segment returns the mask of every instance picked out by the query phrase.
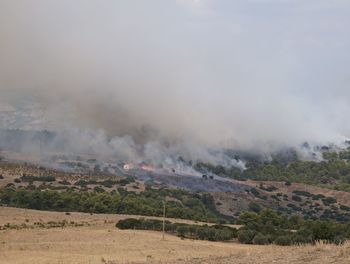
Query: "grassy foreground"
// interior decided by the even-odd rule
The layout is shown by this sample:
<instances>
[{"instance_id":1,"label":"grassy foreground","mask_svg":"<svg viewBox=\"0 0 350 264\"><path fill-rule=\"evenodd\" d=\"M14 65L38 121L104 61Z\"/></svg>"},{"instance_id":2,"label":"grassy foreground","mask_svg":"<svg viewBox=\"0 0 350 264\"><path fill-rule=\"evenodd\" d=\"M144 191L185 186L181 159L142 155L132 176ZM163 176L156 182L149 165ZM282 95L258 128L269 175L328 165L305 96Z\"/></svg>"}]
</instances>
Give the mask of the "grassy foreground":
<instances>
[{"instance_id":1,"label":"grassy foreground","mask_svg":"<svg viewBox=\"0 0 350 264\"><path fill-rule=\"evenodd\" d=\"M32 263L42 264L47 263L53 264L106 263L185 263L236 263L240 264L247 263L342 263L350 263L350 245L347 241L344 245L338 246L319 243L314 246L304 246L282 247L272 245L266 246L243 245L236 243L227 243L203 241L197 241L166 235L165 241L161 241L161 233L148 231L126 230L119 230L115 228L115 222L130 216L88 214L80 213L72 213L68 216L64 213L38 211L13 208L0 207L0 224L3 225L7 223L18 224L28 221L27 223L57 221L73 221L77 223L84 222L85 226L58 228L10 229L0 231L0 264L13 263L17 264ZM185 220L175 220L177 221L191 223Z\"/></svg>"}]
</instances>

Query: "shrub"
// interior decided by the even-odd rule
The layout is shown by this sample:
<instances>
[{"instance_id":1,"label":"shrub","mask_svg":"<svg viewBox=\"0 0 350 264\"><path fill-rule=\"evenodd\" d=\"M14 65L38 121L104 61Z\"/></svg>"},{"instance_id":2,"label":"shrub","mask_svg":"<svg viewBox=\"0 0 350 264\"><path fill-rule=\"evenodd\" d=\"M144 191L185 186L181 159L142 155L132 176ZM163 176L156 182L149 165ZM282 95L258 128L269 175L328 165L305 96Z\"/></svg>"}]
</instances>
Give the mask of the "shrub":
<instances>
[{"instance_id":1,"label":"shrub","mask_svg":"<svg viewBox=\"0 0 350 264\"><path fill-rule=\"evenodd\" d=\"M64 185L71 185L71 183L66 180L62 180L64 181L60 181L57 183Z\"/></svg>"},{"instance_id":2,"label":"shrub","mask_svg":"<svg viewBox=\"0 0 350 264\"><path fill-rule=\"evenodd\" d=\"M286 181L285 184L287 186L291 186L293 184L289 181Z\"/></svg>"},{"instance_id":3,"label":"shrub","mask_svg":"<svg viewBox=\"0 0 350 264\"><path fill-rule=\"evenodd\" d=\"M20 177L21 180L25 182L31 183L35 181L44 182L52 182L56 181L55 177L51 176L34 176L24 175Z\"/></svg>"},{"instance_id":4,"label":"shrub","mask_svg":"<svg viewBox=\"0 0 350 264\"><path fill-rule=\"evenodd\" d=\"M337 245L341 245L344 244L345 240L346 242L346 237L342 235L337 235L339 236L335 236L332 241L334 243Z\"/></svg>"},{"instance_id":5,"label":"shrub","mask_svg":"<svg viewBox=\"0 0 350 264\"><path fill-rule=\"evenodd\" d=\"M281 201L278 197L277 195L271 195L271 198L277 201Z\"/></svg>"},{"instance_id":6,"label":"shrub","mask_svg":"<svg viewBox=\"0 0 350 264\"><path fill-rule=\"evenodd\" d=\"M341 210L350 211L350 207L344 205L340 205L340 208Z\"/></svg>"},{"instance_id":7,"label":"shrub","mask_svg":"<svg viewBox=\"0 0 350 264\"><path fill-rule=\"evenodd\" d=\"M302 198L301 197L297 195L293 195L292 197L292 201L293 200L297 202L301 202L302 200Z\"/></svg>"},{"instance_id":8,"label":"shrub","mask_svg":"<svg viewBox=\"0 0 350 264\"><path fill-rule=\"evenodd\" d=\"M309 227L312 232L314 241L315 240L332 240L335 234L334 230L335 231L333 223L328 221L323 221L317 220L319 221L314 221L310 223L309 222Z\"/></svg>"},{"instance_id":9,"label":"shrub","mask_svg":"<svg viewBox=\"0 0 350 264\"><path fill-rule=\"evenodd\" d=\"M314 196L310 193L306 191L296 190L295 191L294 189L293 194L301 196L310 197Z\"/></svg>"},{"instance_id":10,"label":"shrub","mask_svg":"<svg viewBox=\"0 0 350 264\"><path fill-rule=\"evenodd\" d=\"M295 244L307 244L311 242L313 240L309 237L306 237L302 235L296 234L294 236L293 234L292 243Z\"/></svg>"},{"instance_id":11,"label":"shrub","mask_svg":"<svg viewBox=\"0 0 350 264\"><path fill-rule=\"evenodd\" d=\"M331 197L327 197L322 199L323 204L327 206L328 205L330 205L336 203L337 201L335 198Z\"/></svg>"},{"instance_id":12,"label":"shrub","mask_svg":"<svg viewBox=\"0 0 350 264\"><path fill-rule=\"evenodd\" d=\"M253 187L250 191L255 197L259 197L260 195L260 193L254 188Z\"/></svg>"},{"instance_id":13,"label":"shrub","mask_svg":"<svg viewBox=\"0 0 350 264\"><path fill-rule=\"evenodd\" d=\"M260 233L259 233L256 235L255 236L253 240L253 244L258 245L265 245L269 244L269 241L268 236L264 235Z\"/></svg>"},{"instance_id":14,"label":"shrub","mask_svg":"<svg viewBox=\"0 0 350 264\"><path fill-rule=\"evenodd\" d=\"M234 238L238 237L237 236L237 231L239 231L235 228L230 227L222 225L214 225L210 227L217 229L215 230L221 231L224 235L226 238L227 236L230 238L224 239L222 240L228 240Z\"/></svg>"},{"instance_id":15,"label":"shrub","mask_svg":"<svg viewBox=\"0 0 350 264\"><path fill-rule=\"evenodd\" d=\"M286 235L282 236L279 236L275 239L274 243L277 245L283 246L287 246L292 244L292 240L290 236Z\"/></svg>"},{"instance_id":16,"label":"shrub","mask_svg":"<svg viewBox=\"0 0 350 264\"><path fill-rule=\"evenodd\" d=\"M111 188L119 182L111 180L106 180L102 182L101 181L101 185L105 186L103 187Z\"/></svg>"},{"instance_id":17,"label":"shrub","mask_svg":"<svg viewBox=\"0 0 350 264\"><path fill-rule=\"evenodd\" d=\"M106 191L102 188L98 186L95 186L94 189L95 192L100 193L104 192Z\"/></svg>"},{"instance_id":18,"label":"shrub","mask_svg":"<svg viewBox=\"0 0 350 264\"><path fill-rule=\"evenodd\" d=\"M287 208L288 207L294 210L295 211L301 211L301 208L293 204L287 204Z\"/></svg>"},{"instance_id":19,"label":"shrub","mask_svg":"<svg viewBox=\"0 0 350 264\"><path fill-rule=\"evenodd\" d=\"M279 188L277 188L274 186L268 186L266 187L262 184L260 184L259 188L268 192L272 192L278 189Z\"/></svg>"},{"instance_id":20,"label":"shrub","mask_svg":"<svg viewBox=\"0 0 350 264\"><path fill-rule=\"evenodd\" d=\"M133 177L128 176L127 178L119 180L119 181L118 183L123 186L124 186L131 183L135 182L135 178Z\"/></svg>"},{"instance_id":21,"label":"shrub","mask_svg":"<svg viewBox=\"0 0 350 264\"><path fill-rule=\"evenodd\" d=\"M178 235L178 236L183 237L185 237L186 234L189 233L189 230L187 226L181 225L183 226L178 226L176 230L176 231Z\"/></svg>"},{"instance_id":22,"label":"shrub","mask_svg":"<svg viewBox=\"0 0 350 264\"><path fill-rule=\"evenodd\" d=\"M318 195L313 195L312 198L312 200L319 200L323 198L325 198L325 196L321 194L316 194Z\"/></svg>"},{"instance_id":23,"label":"shrub","mask_svg":"<svg viewBox=\"0 0 350 264\"><path fill-rule=\"evenodd\" d=\"M237 235L238 239L238 241L244 244L252 244L253 240L255 236L256 232L252 230L239 230Z\"/></svg>"},{"instance_id":24,"label":"shrub","mask_svg":"<svg viewBox=\"0 0 350 264\"><path fill-rule=\"evenodd\" d=\"M137 219L129 218L131 219L119 220L121 221L117 222L116 227L119 229L134 229L141 226L141 221Z\"/></svg>"},{"instance_id":25,"label":"shrub","mask_svg":"<svg viewBox=\"0 0 350 264\"><path fill-rule=\"evenodd\" d=\"M249 209L252 211L257 213L261 211L261 206L259 204L252 202L249 204Z\"/></svg>"},{"instance_id":26,"label":"shrub","mask_svg":"<svg viewBox=\"0 0 350 264\"><path fill-rule=\"evenodd\" d=\"M84 185L84 187L88 185L88 182L84 180L79 180L74 183L75 186L79 186L83 187Z\"/></svg>"}]
</instances>

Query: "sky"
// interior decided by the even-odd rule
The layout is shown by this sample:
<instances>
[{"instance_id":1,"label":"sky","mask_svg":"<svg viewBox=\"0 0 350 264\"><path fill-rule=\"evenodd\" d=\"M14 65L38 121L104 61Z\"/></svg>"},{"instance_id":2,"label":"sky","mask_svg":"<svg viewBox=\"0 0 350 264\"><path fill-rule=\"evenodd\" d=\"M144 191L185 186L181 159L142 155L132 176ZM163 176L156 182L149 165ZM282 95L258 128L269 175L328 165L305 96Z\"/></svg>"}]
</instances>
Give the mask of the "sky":
<instances>
[{"instance_id":1,"label":"sky","mask_svg":"<svg viewBox=\"0 0 350 264\"><path fill-rule=\"evenodd\" d=\"M95 130L109 137L127 137L140 144L151 141L164 141L184 146L232 147L242 149L268 149L296 145L306 141L326 143L350 138L350 123L348 119L350 112L350 0L197 0L73 0L0 0L0 105L15 104L26 98L33 98L45 107L47 116L54 122L54 129L65 131L72 127L84 130Z\"/></svg>"}]
</instances>

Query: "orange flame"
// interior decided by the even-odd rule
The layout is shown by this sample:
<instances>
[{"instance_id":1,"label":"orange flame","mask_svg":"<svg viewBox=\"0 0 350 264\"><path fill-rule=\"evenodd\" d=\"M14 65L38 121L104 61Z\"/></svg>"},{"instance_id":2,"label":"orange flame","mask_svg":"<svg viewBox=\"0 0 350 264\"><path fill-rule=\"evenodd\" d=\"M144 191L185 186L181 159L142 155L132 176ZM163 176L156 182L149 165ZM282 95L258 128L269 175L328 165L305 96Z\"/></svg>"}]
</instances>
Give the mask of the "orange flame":
<instances>
[{"instance_id":1,"label":"orange flame","mask_svg":"<svg viewBox=\"0 0 350 264\"><path fill-rule=\"evenodd\" d=\"M154 171L154 167L150 165L141 165L141 169L147 171L151 172Z\"/></svg>"}]
</instances>

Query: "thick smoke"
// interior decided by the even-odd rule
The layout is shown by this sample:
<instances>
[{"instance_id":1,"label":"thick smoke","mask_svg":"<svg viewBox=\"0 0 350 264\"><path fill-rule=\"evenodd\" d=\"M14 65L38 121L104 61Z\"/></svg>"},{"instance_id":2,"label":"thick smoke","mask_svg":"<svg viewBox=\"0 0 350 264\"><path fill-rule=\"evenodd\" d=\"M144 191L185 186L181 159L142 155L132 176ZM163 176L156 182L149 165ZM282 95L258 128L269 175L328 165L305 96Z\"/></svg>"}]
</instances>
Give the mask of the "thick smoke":
<instances>
[{"instance_id":1,"label":"thick smoke","mask_svg":"<svg viewBox=\"0 0 350 264\"><path fill-rule=\"evenodd\" d=\"M169 162L168 156L228 163L233 162L224 155L217 155L218 149L229 148L267 152L283 147L295 146L305 141L327 143L349 137L350 123L346 121L350 111L349 73L350 55L348 51L350 40L350 4L346 1L288 1L266 0L239 1L187 0L114 1L80 0L1 0L0 5L0 109L8 109L26 100L38 102L44 109L49 129L57 132L57 141L63 143L71 151L120 156L125 159L147 158L164 163Z\"/></svg>"}]
</instances>

